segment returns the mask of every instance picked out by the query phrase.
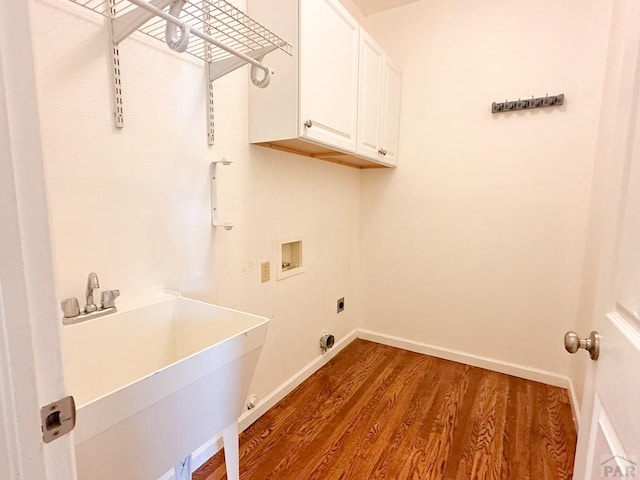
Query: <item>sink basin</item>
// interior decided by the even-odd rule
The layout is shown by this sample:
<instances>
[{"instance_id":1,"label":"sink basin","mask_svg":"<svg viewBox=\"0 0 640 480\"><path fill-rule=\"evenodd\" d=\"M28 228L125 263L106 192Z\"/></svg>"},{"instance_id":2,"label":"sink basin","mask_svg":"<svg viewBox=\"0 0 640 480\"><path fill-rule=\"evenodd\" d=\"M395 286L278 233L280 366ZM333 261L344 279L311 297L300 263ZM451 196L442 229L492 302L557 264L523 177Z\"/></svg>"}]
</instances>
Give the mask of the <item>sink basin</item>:
<instances>
[{"instance_id":1,"label":"sink basin","mask_svg":"<svg viewBox=\"0 0 640 480\"><path fill-rule=\"evenodd\" d=\"M163 292L149 301L118 305L120 312L62 328L63 367L68 391L75 397L77 407L77 423L74 435L79 480L145 479L156 480L199 447L221 432L226 431L224 442L233 441L236 445L229 445L229 452L237 452L237 419L241 412L266 333L268 319ZM237 478L237 457L227 461L228 478Z\"/></svg>"}]
</instances>

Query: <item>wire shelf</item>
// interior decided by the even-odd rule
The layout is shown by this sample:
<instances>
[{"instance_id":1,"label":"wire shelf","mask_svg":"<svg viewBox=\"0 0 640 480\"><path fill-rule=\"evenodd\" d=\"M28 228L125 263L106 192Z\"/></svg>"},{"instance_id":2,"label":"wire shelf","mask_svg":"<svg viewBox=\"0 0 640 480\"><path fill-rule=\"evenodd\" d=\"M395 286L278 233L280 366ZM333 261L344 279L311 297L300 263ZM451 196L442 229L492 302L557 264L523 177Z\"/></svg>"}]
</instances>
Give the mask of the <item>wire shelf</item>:
<instances>
[{"instance_id":1,"label":"wire shelf","mask_svg":"<svg viewBox=\"0 0 640 480\"><path fill-rule=\"evenodd\" d=\"M188 0L180 13L180 20L188 23L191 29L199 30L214 39L237 51L248 55L253 52L265 49L278 49L292 56L292 46L243 12L224 0ZM127 0L69 0L111 19L117 19L141 9ZM185 52L206 62L215 63L230 58L232 54L200 38L193 36ZM141 32L164 43L166 20L154 16L136 29Z\"/></svg>"}]
</instances>

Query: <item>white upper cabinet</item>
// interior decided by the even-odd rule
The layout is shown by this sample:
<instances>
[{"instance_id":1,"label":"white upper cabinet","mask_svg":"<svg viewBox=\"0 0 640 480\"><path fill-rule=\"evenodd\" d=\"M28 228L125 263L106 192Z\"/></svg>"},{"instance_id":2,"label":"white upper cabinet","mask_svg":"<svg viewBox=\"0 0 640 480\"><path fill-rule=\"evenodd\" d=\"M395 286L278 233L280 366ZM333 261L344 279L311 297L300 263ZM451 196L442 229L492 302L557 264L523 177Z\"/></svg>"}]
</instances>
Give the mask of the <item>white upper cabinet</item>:
<instances>
[{"instance_id":1,"label":"white upper cabinet","mask_svg":"<svg viewBox=\"0 0 640 480\"><path fill-rule=\"evenodd\" d=\"M382 131L381 140L382 156L381 161L394 166L398 164L398 158L400 123L401 87L401 73L399 69L392 64L388 58L385 58L383 70Z\"/></svg>"},{"instance_id":2,"label":"white upper cabinet","mask_svg":"<svg viewBox=\"0 0 640 480\"><path fill-rule=\"evenodd\" d=\"M365 31L361 29L360 38L358 119L357 144L357 153L375 160L379 160L382 139L383 81L384 52Z\"/></svg>"},{"instance_id":3,"label":"white upper cabinet","mask_svg":"<svg viewBox=\"0 0 640 480\"><path fill-rule=\"evenodd\" d=\"M397 166L398 156L401 76L399 71L390 61L384 52L365 31L361 28L360 37L358 122L357 149L357 154L390 166Z\"/></svg>"},{"instance_id":4,"label":"white upper cabinet","mask_svg":"<svg viewBox=\"0 0 640 480\"><path fill-rule=\"evenodd\" d=\"M396 68L389 71L387 58L383 51L364 31L338 0L248 0L248 12L259 22L270 25L277 34L292 40L293 58L280 55L271 57L269 65L276 71L268 88L262 89L249 86L249 139L251 143L360 168L388 167L397 165L397 146L400 76Z\"/></svg>"},{"instance_id":5,"label":"white upper cabinet","mask_svg":"<svg viewBox=\"0 0 640 480\"><path fill-rule=\"evenodd\" d=\"M358 99L358 53L359 25L340 3L334 0L301 0L300 21L300 115L299 136L351 152L356 152L357 111Z\"/></svg>"}]
</instances>

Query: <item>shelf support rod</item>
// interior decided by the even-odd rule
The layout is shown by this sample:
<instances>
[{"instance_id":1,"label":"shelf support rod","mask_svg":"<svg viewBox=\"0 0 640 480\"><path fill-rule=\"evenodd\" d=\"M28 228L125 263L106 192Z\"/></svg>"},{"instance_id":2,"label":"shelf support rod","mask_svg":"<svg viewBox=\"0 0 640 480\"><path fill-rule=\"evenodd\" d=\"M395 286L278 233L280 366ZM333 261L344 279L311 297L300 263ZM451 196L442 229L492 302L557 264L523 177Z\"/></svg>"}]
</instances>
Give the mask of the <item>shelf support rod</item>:
<instances>
[{"instance_id":1,"label":"shelf support rod","mask_svg":"<svg viewBox=\"0 0 640 480\"><path fill-rule=\"evenodd\" d=\"M245 54L234 49L196 29L192 29L188 26L192 34L213 45L229 53L238 57L260 69L264 72L265 78L269 78L272 72L269 67ZM154 14L177 26L183 30L187 28L188 23L182 21L158 8L145 0L129 0L129 2Z\"/></svg>"},{"instance_id":2,"label":"shelf support rod","mask_svg":"<svg viewBox=\"0 0 640 480\"><path fill-rule=\"evenodd\" d=\"M210 63L211 67L209 70L208 77L209 81L211 82L231 72L246 64L244 61L238 58L232 57ZM273 45L274 46L265 47L258 49L247 54L247 55L255 58L256 59L260 59L268 53L277 49L277 46Z\"/></svg>"}]
</instances>

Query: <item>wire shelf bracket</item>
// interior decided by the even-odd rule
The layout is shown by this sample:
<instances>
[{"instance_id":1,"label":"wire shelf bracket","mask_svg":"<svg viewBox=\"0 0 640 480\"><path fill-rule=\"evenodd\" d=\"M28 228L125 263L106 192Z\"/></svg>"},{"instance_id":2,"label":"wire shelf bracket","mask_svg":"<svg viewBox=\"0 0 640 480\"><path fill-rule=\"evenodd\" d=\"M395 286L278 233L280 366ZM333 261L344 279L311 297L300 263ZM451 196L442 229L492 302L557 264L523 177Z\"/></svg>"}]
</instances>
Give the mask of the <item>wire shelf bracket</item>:
<instances>
[{"instance_id":1,"label":"wire shelf bracket","mask_svg":"<svg viewBox=\"0 0 640 480\"><path fill-rule=\"evenodd\" d=\"M123 91L120 74L119 44L136 31L166 43L173 51L184 52L202 60L205 64L205 73L208 84L207 127L209 145L213 144L213 95L211 82L248 63L251 67L251 79L253 84L261 88L268 87L273 72L262 60L271 51L280 50L291 56L292 46L225 0L69 0L106 17L110 20L112 67L114 91L114 119L116 127L122 128L124 124Z\"/></svg>"}]
</instances>

